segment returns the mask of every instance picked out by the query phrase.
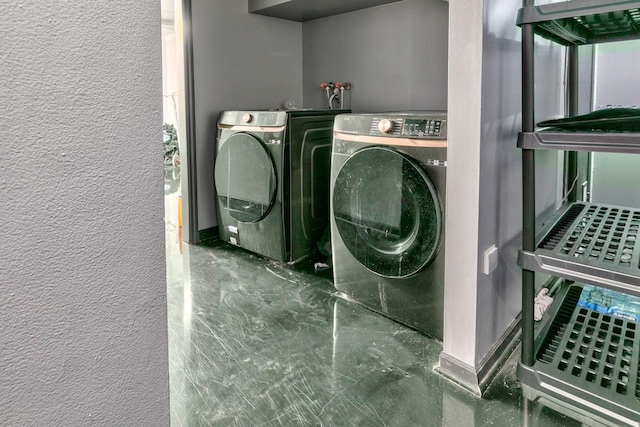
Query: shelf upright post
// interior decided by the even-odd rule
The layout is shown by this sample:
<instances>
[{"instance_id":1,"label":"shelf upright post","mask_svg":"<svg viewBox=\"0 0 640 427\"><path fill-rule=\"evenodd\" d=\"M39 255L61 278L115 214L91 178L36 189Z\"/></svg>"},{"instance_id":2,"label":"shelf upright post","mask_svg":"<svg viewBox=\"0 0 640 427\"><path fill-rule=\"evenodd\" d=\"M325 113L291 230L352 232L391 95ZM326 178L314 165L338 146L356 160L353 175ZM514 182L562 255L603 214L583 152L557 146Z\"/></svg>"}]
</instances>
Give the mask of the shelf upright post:
<instances>
[{"instance_id":1,"label":"shelf upright post","mask_svg":"<svg viewBox=\"0 0 640 427\"><path fill-rule=\"evenodd\" d=\"M534 132L534 24L523 24L522 29L522 132ZM535 164L534 149L522 149L523 207L522 250L531 252L535 251ZM534 365L534 317L533 313L535 293L535 275L533 271L522 269L522 351L521 358L524 365L530 366ZM523 7L533 6L533 0L523 0Z\"/></svg>"},{"instance_id":2,"label":"shelf upright post","mask_svg":"<svg viewBox=\"0 0 640 427\"><path fill-rule=\"evenodd\" d=\"M568 71L567 75L568 117L578 116L578 101L579 85L578 62L578 46L572 44L568 49ZM577 152L570 150L567 154L565 166L565 190L568 202L573 202L577 201L578 187L577 179L578 171L578 159Z\"/></svg>"}]
</instances>

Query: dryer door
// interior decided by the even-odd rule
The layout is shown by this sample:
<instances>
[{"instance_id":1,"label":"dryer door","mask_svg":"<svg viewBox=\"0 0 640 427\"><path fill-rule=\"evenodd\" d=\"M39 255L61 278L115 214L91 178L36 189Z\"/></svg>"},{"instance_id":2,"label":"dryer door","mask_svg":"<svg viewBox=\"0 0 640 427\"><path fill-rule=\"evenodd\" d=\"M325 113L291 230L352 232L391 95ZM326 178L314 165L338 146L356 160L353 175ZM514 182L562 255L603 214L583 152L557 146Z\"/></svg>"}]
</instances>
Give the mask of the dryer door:
<instances>
[{"instance_id":1,"label":"dryer door","mask_svg":"<svg viewBox=\"0 0 640 427\"><path fill-rule=\"evenodd\" d=\"M242 222L255 222L264 218L269 212L276 198L277 182L274 162L266 145L256 137L250 134L240 132L232 135L220 146L215 164L215 183L221 208L227 211L231 217Z\"/></svg>"},{"instance_id":2,"label":"dryer door","mask_svg":"<svg viewBox=\"0 0 640 427\"><path fill-rule=\"evenodd\" d=\"M344 163L337 176L333 191L332 207L337 229L346 247L359 262L374 273L387 277L408 277L425 268L437 255L442 238L443 230L442 208L434 185L420 164L410 157L387 147L374 146L357 151Z\"/></svg>"}]
</instances>

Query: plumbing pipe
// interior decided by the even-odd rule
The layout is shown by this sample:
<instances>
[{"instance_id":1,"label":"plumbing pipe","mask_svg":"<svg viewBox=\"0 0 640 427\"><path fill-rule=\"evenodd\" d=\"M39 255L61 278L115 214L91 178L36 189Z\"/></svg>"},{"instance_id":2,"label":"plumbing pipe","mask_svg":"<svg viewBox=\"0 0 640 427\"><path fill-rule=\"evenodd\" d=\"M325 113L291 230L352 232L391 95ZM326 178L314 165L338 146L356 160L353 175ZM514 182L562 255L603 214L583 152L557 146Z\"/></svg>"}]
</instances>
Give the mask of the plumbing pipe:
<instances>
[{"instance_id":1,"label":"plumbing pipe","mask_svg":"<svg viewBox=\"0 0 640 427\"><path fill-rule=\"evenodd\" d=\"M334 93L334 94L330 96L329 101L329 109L333 109L333 102L338 95Z\"/></svg>"}]
</instances>

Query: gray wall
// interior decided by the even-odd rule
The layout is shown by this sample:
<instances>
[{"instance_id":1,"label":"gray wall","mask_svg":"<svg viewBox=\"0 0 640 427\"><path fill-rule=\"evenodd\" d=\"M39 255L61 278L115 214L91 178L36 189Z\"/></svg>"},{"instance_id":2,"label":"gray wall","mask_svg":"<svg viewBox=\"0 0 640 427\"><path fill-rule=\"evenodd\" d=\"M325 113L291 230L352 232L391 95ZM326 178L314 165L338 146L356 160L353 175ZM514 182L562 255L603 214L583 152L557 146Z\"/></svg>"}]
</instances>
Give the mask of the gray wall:
<instances>
[{"instance_id":1,"label":"gray wall","mask_svg":"<svg viewBox=\"0 0 640 427\"><path fill-rule=\"evenodd\" d=\"M486 0L482 3L450 0L449 125L446 240L447 250L446 272L444 353L472 371L477 370L521 310L520 270L516 263L517 252L520 247L521 213L521 154L516 147L517 133L521 126L521 68L520 31L515 25L515 19L520 3L501 0ZM537 119L560 115L562 111L562 70L563 50L539 39L536 54L537 85L536 114ZM559 163L557 153L537 153L538 179L537 212L553 210L559 198ZM498 267L487 276L482 271L484 252L493 245L498 246Z\"/></svg>"},{"instance_id":2,"label":"gray wall","mask_svg":"<svg viewBox=\"0 0 640 427\"><path fill-rule=\"evenodd\" d=\"M640 86L637 80L640 73L640 41L632 41L598 45L596 49L594 68L594 108L610 104L615 105L640 106ZM592 167L592 200L595 202L640 208L640 156L635 155L608 153L594 153Z\"/></svg>"},{"instance_id":3,"label":"gray wall","mask_svg":"<svg viewBox=\"0 0 640 427\"><path fill-rule=\"evenodd\" d=\"M198 230L203 230L217 225L215 209L213 174L217 117L222 110L282 108L285 101L290 99L302 106L302 23L247 13L247 0L192 0L195 91L195 114L197 161Z\"/></svg>"},{"instance_id":4,"label":"gray wall","mask_svg":"<svg viewBox=\"0 0 640 427\"><path fill-rule=\"evenodd\" d=\"M448 4L440 0L408 0L400 2L310 21L303 23L304 81L304 107L324 108L328 106L325 94L320 88L320 81L347 81L352 83L352 88L345 97L354 112L430 109L446 110L447 95Z\"/></svg>"},{"instance_id":5,"label":"gray wall","mask_svg":"<svg viewBox=\"0 0 640 427\"><path fill-rule=\"evenodd\" d=\"M522 210L522 183L521 150L516 147L518 133L521 129L521 57L520 29L513 24L519 4L504 5L502 0L485 0L485 7L489 13L485 21L483 52L482 134L480 163L478 263L481 267L485 250L496 244L499 251L498 268L489 275L477 272L477 344L476 363L480 361L521 311L521 276L517 261L517 252L521 248ZM535 121L561 116L564 108L563 70L564 66L564 48L537 38L535 62L536 87L535 96ZM538 151L536 155L536 208L540 218L544 219L558 207L562 182L559 165L561 154L554 151Z\"/></svg>"},{"instance_id":6,"label":"gray wall","mask_svg":"<svg viewBox=\"0 0 640 427\"><path fill-rule=\"evenodd\" d=\"M3 236L0 240L0 279L2 286L0 326L0 426L167 426L169 421L163 205L160 3L156 1L90 0L81 2L8 2L1 5L2 59L0 69L2 92L0 137L4 144L0 182L3 199Z\"/></svg>"}]
</instances>

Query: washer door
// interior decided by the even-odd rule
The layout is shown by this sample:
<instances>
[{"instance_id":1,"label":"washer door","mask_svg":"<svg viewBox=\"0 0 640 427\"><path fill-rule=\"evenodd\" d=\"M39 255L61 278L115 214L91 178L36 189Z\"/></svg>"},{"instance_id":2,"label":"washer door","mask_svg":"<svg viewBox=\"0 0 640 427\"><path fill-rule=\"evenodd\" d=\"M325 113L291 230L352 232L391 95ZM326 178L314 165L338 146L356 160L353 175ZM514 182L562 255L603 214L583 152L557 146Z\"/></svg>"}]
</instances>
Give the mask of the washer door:
<instances>
[{"instance_id":1,"label":"washer door","mask_svg":"<svg viewBox=\"0 0 640 427\"><path fill-rule=\"evenodd\" d=\"M264 218L269 212L272 207L276 197L277 185L275 166L267 146L257 138L250 134L239 132L229 137L219 150L215 164L215 183L221 208L227 211L231 217L242 222L255 222Z\"/></svg>"},{"instance_id":2,"label":"washer door","mask_svg":"<svg viewBox=\"0 0 640 427\"><path fill-rule=\"evenodd\" d=\"M437 256L442 236L442 211L435 187L420 164L408 156L386 147L369 147L354 153L343 165L338 174L333 190L333 213L338 231L345 245L353 256L366 268L379 275L386 277L408 277L425 268Z\"/></svg>"}]
</instances>

